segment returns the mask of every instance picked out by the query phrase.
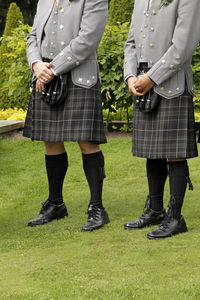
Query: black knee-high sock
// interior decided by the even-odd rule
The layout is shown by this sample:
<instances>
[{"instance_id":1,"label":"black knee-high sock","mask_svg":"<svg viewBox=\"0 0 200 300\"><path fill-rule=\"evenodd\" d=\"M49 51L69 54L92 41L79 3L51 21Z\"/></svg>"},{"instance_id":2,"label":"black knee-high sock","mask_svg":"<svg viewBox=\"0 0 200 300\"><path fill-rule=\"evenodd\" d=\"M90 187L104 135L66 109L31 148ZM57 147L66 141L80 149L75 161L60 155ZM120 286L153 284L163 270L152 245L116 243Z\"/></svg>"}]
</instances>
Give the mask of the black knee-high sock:
<instances>
[{"instance_id":1,"label":"black knee-high sock","mask_svg":"<svg viewBox=\"0 0 200 300\"><path fill-rule=\"evenodd\" d=\"M102 197L103 179L105 178L104 163L104 157L101 151L98 152L90 154L82 154L83 163L83 167L88 183L90 190L91 197L90 200L90 204L98 207L102 208Z\"/></svg>"},{"instance_id":2,"label":"black knee-high sock","mask_svg":"<svg viewBox=\"0 0 200 300\"><path fill-rule=\"evenodd\" d=\"M175 218L179 218L181 214L181 211L185 194L187 183L189 184L189 189L193 189L192 183L191 182L189 178L189 170L186 159L185 161L173 162L169 162L169 176L170 192L170 196L171 200L173 217Z\"/></svg>"},{"instance_id":3,"label":"black knee-high sock","mask_svg":"<svg viewBox=\"0 0 200 300\"><path fill-rule=\"evenodd\" d=\"M146 164L147 171L147 175L149 187L150 204L150 208L155 211L159 211L163 209L163 197L164 187L167 177L167 172L168 174L167 167L167 160L165 159L147 159L147 166Z\"/></svg>"},{"instance_id":4,"label":"black knee-high sock","mask_svg":"<svg viewBox=\"0 0 200 300\"><path fill-rule=\"evenodd\" d=\"M49 190L49 201L57 205L61 204L63 201L62 191L64 178L67 171L68 165L68 161L67 154L66 152L58 155L45 155L46 167L47 174L48 178Z\"/></svg>"}]
</instances>

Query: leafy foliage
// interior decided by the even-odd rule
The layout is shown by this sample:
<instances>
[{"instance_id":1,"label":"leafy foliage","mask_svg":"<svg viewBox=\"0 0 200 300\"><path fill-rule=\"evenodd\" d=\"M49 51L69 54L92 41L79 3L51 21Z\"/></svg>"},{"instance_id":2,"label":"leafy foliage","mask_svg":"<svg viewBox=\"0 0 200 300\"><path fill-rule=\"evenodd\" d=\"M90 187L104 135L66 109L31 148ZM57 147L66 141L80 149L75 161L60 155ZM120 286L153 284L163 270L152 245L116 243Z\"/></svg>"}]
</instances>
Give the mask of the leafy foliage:
<instances>
[{"instance_id":1,"label":"leafy foliage","mask_svg":"<svg viewBox=\"0 0 200 300\"><path fill-rule=\"evenodd\" d=\"M20 26L18 30L14 28L18 28L19 25L23 26L23 18L22 14L20 10L15 3L11 3L8 11L6 24L0 47L0 80L1 84L0 91L0 108L5 109L11 107L15 107L13 106L19 107L19 105L16 106L16 102L20 99L15 99L10 97L11 95L9 91L10 87L10 76L14 75L13 76L15 81L17 81L18 72L13 75L14 69L14 65L17 64L17 57L21 60L26 59L26 51L17 51L17 47L21 48L23 32L18 32L24 28ZM11 41L15 41L15 47ZM16 85L15 90L19 87ZM26 33L27 35L27 30ZM26 41L24 44L25 45Z\"/></svg>"},{"instance_id":2,"label":"leafy foliage","mask_svg":"<svg viewBox=\"0 0 200 300\"><path fill-rule=\"evenodd\" d=\"M122 1L116 0L111 0L110 3L109 10L109 14L108 23L111 25L115 25L119 23L123 23L130 22L133 10L134 0L120 0Z\"/></svg>"},{"instance_id":3,"label":"leafy foliage","mask_svg":"<svg viewBox=\"0 0 200 300\"><path fill-rule=\"evenodd\" d=\"M17 27L18 27L19 24L24 22L24 19L22 14L19 8L16 4L17 3L12 2L9 7L6 19L6 23L4 31L3 36L8 36L12 35L12 30Z\"/></svg>"},{"instance_id":4,"label":"leafy foliage","mask_svg":"<svg viewBox=\"0 0 200 300\"><path fill-rule=\"evenodd\" d=\"M17 108L27 109L28 103L30 96L30 90L32 74L29 67L26 56L26 39L27 35L30 31L29 25L25 25L21 24L19 27L13 30L13 35L5 38L5 40L9 49L9 53L4 53L4 59L12 61L10 68L6 68L5 70L7 81L4 81L3 88L4 91L7 91L9 100L8 107Z\"/></svg>"},{"instance_id":5,"label":"leafy foliage","mask_svg":"<svg viewBox=\"0 0 200 300\"><path fill-rule=\"evenodd\" d=\"M123 68L124 44L128 34L129 23L125 23L120 25L107 26L98 51L98 60L100 67L100 71L102 82L103 108L108 110L108 120L109 118L109 113L114 112L121 107L125 109L128 113L128 107L133 104L133 99L129 92L127 87L123 80ZM129 120L127 112L127 122Z\"/></svg>"},{"instance_id":6,"label":"leafy foliage","mask_svg":"<svg viewBox=\"0 0 200 300\"><path fill-rule=\"evenodd\" d=\"M193 56L193 63L192 67L194 76L194 86L195 90L194 105L196 111L200 111L200 46L199 46Z\"/></svg>"}]
</instances>

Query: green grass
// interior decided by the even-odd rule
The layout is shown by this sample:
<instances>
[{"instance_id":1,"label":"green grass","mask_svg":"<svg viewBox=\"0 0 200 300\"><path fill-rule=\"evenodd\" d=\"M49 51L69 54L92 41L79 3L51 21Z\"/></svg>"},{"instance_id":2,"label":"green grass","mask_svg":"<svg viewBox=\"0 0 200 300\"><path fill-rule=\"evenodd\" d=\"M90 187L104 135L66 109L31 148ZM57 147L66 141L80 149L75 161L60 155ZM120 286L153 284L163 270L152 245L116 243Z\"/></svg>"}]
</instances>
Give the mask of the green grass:
<instances>
[{"instance_id":1,"label":"green grass","mask_svg":"<svg viewBox=\"0 0 200 300\"><path fill-rule=\"evenodd\" d=\"M189 161L191 177L195 190L187 193L183 211L189 229L188 233L176 236L169 239L154 241L149 241L146 237L147 232L153 228L136 231L126 231L122 228L124 222L133 220L141 214L143 205L148 191L145 173L145 160L131 157L131 138L123 139L118 138L109 140L108 144L102 146L106 161L106 176L103 195L104 203L112 222L104 228L94 232L88 233L81 232L81 228L86 219L85 211L87 207L89 196L89 192L82 168L81 154L76 143L70 143L66 144L69 160L69 168L64 184L64 197L69 213L69 217L37 228L30 228L26 226L27 222L38 214L41 204L47 198L47 183L42 143L23 140L18 141L0 140L0 299L34 299L38 300L71 299L104 299L108 300L125 299L188 299L200 299L200 198L199 194L200 186L200 168L199 157ZM165 207L168 201L169 192L167 182L165 196Z\"/></svg>"}]
</instances>

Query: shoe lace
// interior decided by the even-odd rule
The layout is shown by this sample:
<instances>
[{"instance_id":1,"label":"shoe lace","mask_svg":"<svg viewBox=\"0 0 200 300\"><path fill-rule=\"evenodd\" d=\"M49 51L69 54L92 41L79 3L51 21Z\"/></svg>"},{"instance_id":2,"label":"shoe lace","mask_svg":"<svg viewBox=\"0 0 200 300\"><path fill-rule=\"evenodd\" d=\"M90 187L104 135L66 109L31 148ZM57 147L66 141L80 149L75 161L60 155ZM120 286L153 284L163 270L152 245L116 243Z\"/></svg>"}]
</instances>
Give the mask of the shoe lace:
<instances>
[{"instance_id":1,"label":"shoe lace","mask_svg":"<svg viewBox=\"0 0 200 300\"><path fill-rule=\"evenodd\" d=\"M176 201L175 197L173 196L175 195L171 195L170 198L170 200L168 206L168 211L166 216L162 223L161 223L159 227L161 230L165 230L168 229L169 225L169 224L171 221L172 218L173 220L173 206L175 205Z\"/></svg>"},{"instance_id":2,"label":"shoe lace","mask_svg":"<svg viewBox=\"0 0 200 300\"><path fill-rule=\"evenodd\" d=\"M88 211L88 219L92 219L97 220L99 216L100 209L98 207L94 206L93 206L89 208Z\"/></svg>"},{"instance_id":3,"label":"shoe lace","mask_svg":"<svg viewBox=\"0 0 200 300\"><path fill-rule=\"evenodd\" d=\"M47 209L50 205L50 201L47 199L46 201L42 203L42 207L40 213L43 213L45 209Z\"/></svg>"},{"instance_id":4,"label":"shoe lace","mask_svg":"<svg viewBox=\"0 0 200 300\"><path fill-rule=\"evenodd\" d=\"M149 209L150 211L150 205L151 199L149 195L148 194L146 201L144 205L143 212L143 213L140 218L142 218L146 216L146 214L148 214Z\"/></svg>"}]
</instances>

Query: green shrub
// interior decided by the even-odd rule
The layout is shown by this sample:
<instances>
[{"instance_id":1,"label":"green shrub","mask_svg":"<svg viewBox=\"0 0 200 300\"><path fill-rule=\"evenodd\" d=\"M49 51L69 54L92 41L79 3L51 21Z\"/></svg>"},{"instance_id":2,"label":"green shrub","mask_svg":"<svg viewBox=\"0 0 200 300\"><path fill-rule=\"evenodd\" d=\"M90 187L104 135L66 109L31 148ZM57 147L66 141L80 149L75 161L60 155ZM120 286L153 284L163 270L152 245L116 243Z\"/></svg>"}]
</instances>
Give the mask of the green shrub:
<instances>
[{"instance_id":1,"label":"green shrub","mask_svg":"<svg viewBox=\"0 0 200 300\"><path fill-rule=\"evenodd\" d=\"M119 23L123 23L130 22L133 10L134 0L120 0L122 1L116 0L112 0L110 1L109 12L109 16L108 21L109 25L115 25Z\"/></svg>"},{"instance_id":2,"label":"green shrub","mask_svg":"<svg viewBox=\"0 0 200 300\"><path fill-rule=\"evenodd\" d=\"M7 15L5 28L3 36L1 40L0 51L0 80L1 84L0 91L0 108L1 108L5 109L10 107L9 105L10 99L8 95L8 89L4 87L6 86L3 84L8 82L8 75L10 71L11 65L13 64L14 60L12 53L13 50L8 46L8 43L7 38L13 34L12 31L21 24L23 23L23 17L21 12L17 5L15 3L11 3L9 7Z\"/></svg>"},{"instance_id":3,"label":"green shrub","mask_svg":"<svg viewBox=\"0 0 200 300\"><path fill-rule=\"evenodd\" d=\"M4 57L7 61L7 58L12 61L11 67L5 70L7 81L4 81L2 89L8 93L8 100L7 107L5 107L5 103L3 108L14 108L14 107L18 108L27 109L30 96L30 89L31 83L32 73L28 64L26 56L26 40L27 34L31 31L29 25L25 25L21 24L21 25L13 30L13 35L5 38L9 52L4 54Z\"/></svg>"},{"instance_id":4,"label":"green shrub","mask_svg":"<svg viewBox=\"0 0 200 300\"><path fill-rule=\"evenodd\" d=\"M194 105L196 111L200 111L200 46L199 46L193 56L193 66L192 66L194 77L194 86L195 90Z\"/></svg>"},{"instance_id":5,"label":"green shrub","mask_svg":"<svg viewBox=\"0 0 200 300\"><path fill-rule=\"evenodd\" d=\"M102 83L103 107L104 109L108 109L108 115L107 119L109 120L110 113L116 111L120 108L122 108L126 111L127 119L127 123L129 120L128 108L133 104L133 99L129 92L127 87L123 80L123 67L124 45L125 41L127 38L129 26L129 23L125 23L121 25L120 24L111 26L107 25L106 29L99 47L98 54L98 60L99 64Z\"/></svg>"}]
</instances>

